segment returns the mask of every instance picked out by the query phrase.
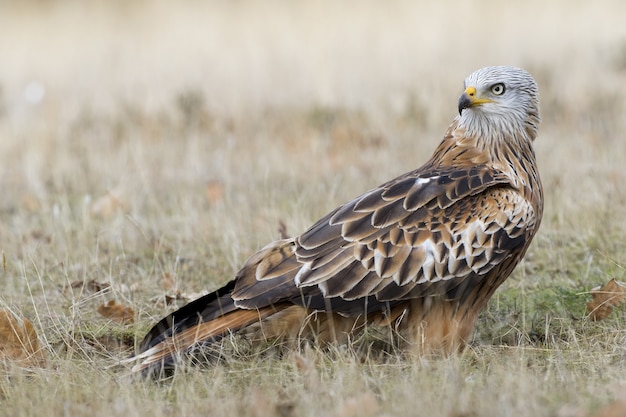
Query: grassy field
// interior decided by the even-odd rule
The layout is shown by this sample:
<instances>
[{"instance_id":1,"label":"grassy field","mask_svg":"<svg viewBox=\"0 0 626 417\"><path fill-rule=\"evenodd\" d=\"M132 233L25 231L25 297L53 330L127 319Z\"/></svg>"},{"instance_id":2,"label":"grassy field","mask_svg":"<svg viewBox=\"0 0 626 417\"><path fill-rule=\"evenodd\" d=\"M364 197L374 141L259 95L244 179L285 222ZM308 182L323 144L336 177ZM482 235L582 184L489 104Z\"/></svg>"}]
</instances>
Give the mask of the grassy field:
<instances>
[{"instance_id":1,"label":"grassy field","mask_svg":"<svg viewBox=\"0 0 626 417\"><path fill-rule=\"evenodd\" d=\"M7 360L0 374L1 415L116 416L422 416L618 416L626 410L626 315L620 307L606 321L592 322L585 314L590 289L613 278L626 281L626 34L624 1L579 2L530 0L518 5L495 1L294 2L290 1L185 2L32 1L0 4L0 247L4 262L0 275L0 307L32 321L44 352L45 364L25 369ZM279 236L280 224L293 236L335 206L392 177L421 165L430 155L455 113L463 78L479 66L509 64L528 68L540 84L543 122L536 145L546 196L543 224L527 256L482 315L469 350L449 359L415 361L366 342L328 352L311 347L298 352L244 350L219 363L186 369L169 382L157 383L129 378L127 368L116 365L159 318L191 298L227 282L250 254ZM135 323L121 324L97 314L98 307L112 300L134 310ZM625 407L615 414L602 414L610 404ZM165 296L180 297L167 305Z\"/></svg>"}]
</instances>

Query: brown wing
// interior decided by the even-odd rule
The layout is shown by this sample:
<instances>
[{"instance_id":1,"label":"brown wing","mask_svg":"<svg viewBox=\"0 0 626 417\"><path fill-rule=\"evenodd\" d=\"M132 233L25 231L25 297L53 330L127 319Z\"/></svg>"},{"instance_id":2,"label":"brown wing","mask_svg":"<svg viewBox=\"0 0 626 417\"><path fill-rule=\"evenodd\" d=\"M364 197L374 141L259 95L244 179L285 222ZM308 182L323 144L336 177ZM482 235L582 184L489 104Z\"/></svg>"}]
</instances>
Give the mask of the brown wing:
<instances>
[{"instance_id":1,"label":"brown wing","mask_svg":"<svg viewBox=\"0 0 626 417\"><path fill-rule=\"evenodd\" d=\"M534 221L531 205L510 185L508 176L485 166L476 166L468 169L418 170L391 181L359 197L328 214L298 238L276 242L268 246L248 260L238 275L233 297L237 305L244 308L261 308L273 303L288 301L303 305L305 297L316 308L332 306L335 312L354 313L353 304L363 299L379 303L426 295L426 289L440 281L459 281L471 274L483 275L518 249L523 250Z\"/></svg>"}]
</instances>

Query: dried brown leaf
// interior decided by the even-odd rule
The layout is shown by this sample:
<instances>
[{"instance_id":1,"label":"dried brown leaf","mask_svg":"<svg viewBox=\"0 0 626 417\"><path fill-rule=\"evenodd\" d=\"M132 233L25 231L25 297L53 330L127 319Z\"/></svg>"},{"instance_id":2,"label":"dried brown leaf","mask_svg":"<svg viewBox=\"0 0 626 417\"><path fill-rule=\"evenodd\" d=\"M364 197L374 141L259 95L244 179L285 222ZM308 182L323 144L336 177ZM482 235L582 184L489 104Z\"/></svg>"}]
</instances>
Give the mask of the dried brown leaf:
<instances>
[{"instance_id":1,"label":"dried brown leaf","mask_svg":"<svg viewBox=\"0 0 626 417\"><path fill-rule=\"evenodd\" d=\"M111 300L97 308L97 312L104 317L118 322L124 324L129 324L134 322L135 314L134 310L130 307L115 303L115 300Z\"/></svg>"},{"instance_id":2,"label":"dried brown leaf","mask_svg":"<svg viewBox=\"0 0 626 417\"><path fill-rule=\"evenodd\" d=\"M175 280L173 276L169 273L165 272L162 277L160 284L161 288L166 291L168 291L175 290L176 286Z\"/></svg>"},{"instance_id":3,"label":"dried brown leaf","mask_svg":"<svg viewBox=\"0 0 626 417\"><path fill-rule=\"evenodd\" d=\"M182 299L180 292L177 292L173 295L164 294L166 295L163 297L163 301L166 306L168 305L172 305L176 301Z\"/></svg>"},{"instance_id":4,"label":"dried brown leaf","mask_svg":"<svg viewBox=\"0 0 626 417\"><path fill-rule=\"evenodd\" d=\"M96 200L91 204L90 211L93 216L99 217L104 219L108 219L119 211L126 211L128 207L124 199L123 194L124 194L122 189L118 187L118 188L110 191Z\"/></svg>"},{"instance_id":5,"label":"dried brown leaf","mask_svg":"<svg viewBox=\"0 0 626 417\"><path fill-rule=\"evenodd\" d=\"M164 295L153 298L152 300L155 305L159 307L169 306L175 304L176 301L179 300L183 299L179 291L176 292L171 294L164 294Z\"/></svg>"},{"instance_id":6,"label":"dried brown leaf","mask_svg":"<svg viewBox=\"0 0 626 417\"><path fill-rule=\"evenodd\" d=\"M0 309L0 359L6 361L11 361L23 366L29 367L34 366L43 366L45 361L44 351L40 347L36 332L31 322L26 319L20 319L10 312L6 310Z\"/></svg>"},{"instance_id":7,"label":"dried brown leaf","mask_svg":"<svg viewBox=\"0 0 626 417\"><path fill-rule=\"evenodd\" d=\"M205 195L208 201L211 205L215 204L220 201L224 199L224 186L222 182L215 180L208 182L205 191Z\"/></svg>"},{"instance_id":8,"label":"dried brown leaf","mask_svg":"<svg viewBox=\"0 0 626 417\"><path fill-rule=\"evenodd\" d=\"M587 303L587 310L592 320L597 321L604 319L610 315L614 307L621 305L626 301L626 285L618 282L613 278L602 287L596 287L591 290L592 301Z\"/></svg>"},{"instance_id":9,"label":"dried brown leaf","mask_svg":"<svg viewBox=\"0 0 626 417\"><path fill-rule=\"evenodd\" d=\"M22 195L21 202L21 206L26 210L31 213L40 212L42 204L39 198L35 195L31 193L27 193Z\"/></svg>"}]
</instances>

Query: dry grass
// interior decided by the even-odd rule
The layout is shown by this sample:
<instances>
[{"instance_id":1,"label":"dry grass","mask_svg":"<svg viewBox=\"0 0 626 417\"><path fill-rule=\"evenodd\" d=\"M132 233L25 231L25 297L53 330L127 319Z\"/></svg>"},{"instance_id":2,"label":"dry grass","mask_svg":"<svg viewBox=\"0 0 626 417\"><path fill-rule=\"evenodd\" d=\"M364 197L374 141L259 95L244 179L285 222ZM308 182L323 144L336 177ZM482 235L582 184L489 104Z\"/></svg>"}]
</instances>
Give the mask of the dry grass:
<instances>
[{"instance_id":1,"label":"dry grass","mask_svg":"<svg viewBox=\"0 0 626 417\"><path fill-rule=\"evenodd\" d=\"M238 2L112 2L34 1L0 5L0 185L0 243L5 261L0 274L0 305L32 320L48 357L46 367L26 371L8 363L1 374L2 414L15 416L46 415L132 416L139 415L345 416L414 415L453 416L584 416L624 394L626 316L619 310L607 322L593 323L585 318L586 291L612 278L626 280L626 200L626 28L623 24L624 4L618 0L572 6L567 2L528 1L516 6L487 0L438 2ZM412 361L367 345L322 352L313 349L281 356L275 351L244 353L200 369L192 367L165 384L129 380L124 369L112 367L154 321L171 309L154 301L175 287L184 294L213 289L229 279L247 256L277 236L280 221L294 235L335 205L425 161L454 115L462 78L476 68L491 64L512 64L526 67L536 76L542 91L543 126L536 146L547 195L544 223L525 261L495 297L481 319L471 350L450 359ZM96 307L113 298L138 312L135 325L116 324L96 315Z\"/></svg>"}]
</instances>

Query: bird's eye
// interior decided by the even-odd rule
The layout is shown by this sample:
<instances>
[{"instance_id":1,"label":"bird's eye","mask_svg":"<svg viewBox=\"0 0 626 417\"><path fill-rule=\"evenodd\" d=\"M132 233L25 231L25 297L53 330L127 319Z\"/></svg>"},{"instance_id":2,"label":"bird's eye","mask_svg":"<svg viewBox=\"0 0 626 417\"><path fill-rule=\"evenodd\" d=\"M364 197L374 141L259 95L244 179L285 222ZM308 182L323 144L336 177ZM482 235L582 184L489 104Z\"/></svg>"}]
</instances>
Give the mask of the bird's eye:
<instances>
[{"instance_id":1,"label":"bird's eye","mask_svg":"<svg viewBox=\"0 0 626 417\"><path fill-rule=\"evenodd\" d=\"M496 95L501 95L505 92L505 88L504 84L500 83L496 84L494 84L491 88L491 92Z\"/></svg>"}]
</instances>

